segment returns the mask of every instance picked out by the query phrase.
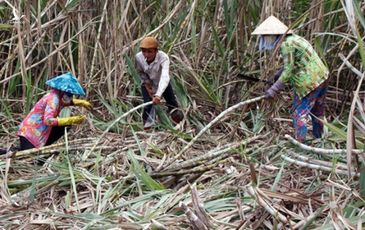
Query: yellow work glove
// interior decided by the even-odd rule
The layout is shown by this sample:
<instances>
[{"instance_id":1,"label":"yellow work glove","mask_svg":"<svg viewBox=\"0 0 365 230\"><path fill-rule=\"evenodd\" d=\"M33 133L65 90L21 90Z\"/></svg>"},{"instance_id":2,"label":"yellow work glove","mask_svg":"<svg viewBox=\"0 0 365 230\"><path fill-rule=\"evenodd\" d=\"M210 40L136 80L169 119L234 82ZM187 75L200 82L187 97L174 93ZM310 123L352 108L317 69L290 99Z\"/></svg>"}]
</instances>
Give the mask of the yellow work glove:
<instances>
[{"instance_id":1,"label":"yellow work glove","mask_svg":"<svg viewBox=\"0 0 365 230\"><path fill-rule=\"evenodd\" d=\"M86 116L82 115L78 115L80 116L76 116L61 118L57 118L58 124L58 126L67 126L77 124L81 124L86 118Z\"/></svg>"},{"instance_id":2,"label":"yellow work glove","mask_svg":"<svg viewBox=\"0 0 365 230\"><path fill-rule=\"evenodd\" d=\"M83 107L89 110L93 109L92 108L92 106L88 101L79 99L72 99L72 101L74 105Z\"/></svg>"}]
</instances>

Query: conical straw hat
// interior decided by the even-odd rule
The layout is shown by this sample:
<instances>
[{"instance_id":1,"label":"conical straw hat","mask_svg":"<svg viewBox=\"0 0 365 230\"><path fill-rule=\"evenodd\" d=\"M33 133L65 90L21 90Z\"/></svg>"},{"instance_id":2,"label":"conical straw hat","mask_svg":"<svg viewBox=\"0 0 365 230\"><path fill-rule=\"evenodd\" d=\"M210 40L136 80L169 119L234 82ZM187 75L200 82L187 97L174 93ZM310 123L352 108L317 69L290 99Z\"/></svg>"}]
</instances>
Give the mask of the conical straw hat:
<instances>
[{"instance_id":1,"label":"conical straw hat","mask_svg":"<svg viewBox=\"0 0 365 230\"><path fill-rule=\"evenodd\" d=\"M85 96L85 92L82 87L78 81L75 76L74 76L69 72L64 74L63 74L56 77L47 81L46 80L46 85L47 85L53 88L64 92L71 93L75 95L78 95Z\"/></svg>"},{"instance_id":2,"label":"conical straw hat","mask_svg":"<svg viewBox=\"0 0 365 230\"><path fill-rule=\"evenodd\" d=\"M291 30L288 31L288 27L280 21L280 20L273 16L270 16L255 29L252 33L252 35L268 35L283 34L287 32L287 34L291 34L294 32Z\"/></svg>"}]
</instances>

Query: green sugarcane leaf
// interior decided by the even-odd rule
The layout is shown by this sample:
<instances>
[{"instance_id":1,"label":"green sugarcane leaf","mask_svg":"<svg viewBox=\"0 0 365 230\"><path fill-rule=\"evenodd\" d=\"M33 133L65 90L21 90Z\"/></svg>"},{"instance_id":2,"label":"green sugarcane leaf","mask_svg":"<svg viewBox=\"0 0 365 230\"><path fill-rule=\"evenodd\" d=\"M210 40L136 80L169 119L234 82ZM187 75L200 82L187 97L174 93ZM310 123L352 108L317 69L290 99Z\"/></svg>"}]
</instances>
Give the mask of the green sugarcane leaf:
<instances>
[{"instance_id":1,"label":"green sugarcane leaf","mask_svg":"<svg viewBox=\"0 0 365 230\"><path fill-rule=\"evenodd\" d=\"M130 150L128 150L128 157L131 162L131 169L132 171L138 179L140 179L149 189L154 190L161 190L165 189L163 185L153 179L145 170L139 163L134 156L134 153Z\"/></svg>"}]
</instances>

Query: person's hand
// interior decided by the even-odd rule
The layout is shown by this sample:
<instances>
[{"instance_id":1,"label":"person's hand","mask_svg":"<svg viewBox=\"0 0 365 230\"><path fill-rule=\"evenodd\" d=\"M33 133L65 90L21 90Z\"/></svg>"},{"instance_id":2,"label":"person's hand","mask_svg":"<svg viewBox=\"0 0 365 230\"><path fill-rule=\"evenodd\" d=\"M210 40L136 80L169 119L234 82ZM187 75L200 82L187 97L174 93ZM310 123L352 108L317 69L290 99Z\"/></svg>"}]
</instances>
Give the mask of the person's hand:
<instances>
[{"instance_id":1,"label":"person's hand","mask_svg":"<svg viewBox=\"0 0 365 230\"><path fill-rule=\"evenodd\" d=\"M74 105L83 107L89 110L93 109L92 108L92 107L91 103L86 100L77 99L73 99L72 101Z\"/></svg>"},{"instance_id":2,"label":"person's hand","mask_svg":"<svg viewBox=\"0 0 365 230\"><path fill-rule=\"evenodd\" d=\"M274 98L278 92L280 92L285 86L285 84L280 80L276 81L265 93L265 98L270 99Z\"/></svg>"},{"instance_id":3,"label":"person's hand","mask_svg":"<svg viewBox=\"0 0 365 230\"><path fill-rule=\"evenodd\" d=\"M154 104L159 104L161 100L161 98L159 96L155 95L154 97L153 95L153 100L152 100Z\"/></svg>"},{"instance_id":4,"label":"person's hand","mask_svg":"<svg viewBox=\"0 0 365 230\"><path fill-rule=\"evenodd\" d=\"M270 88L271 89L268 89L265 93L265 98L268 99L272 99L276 96L276 92Z\"/></svg>"}]
</instances>

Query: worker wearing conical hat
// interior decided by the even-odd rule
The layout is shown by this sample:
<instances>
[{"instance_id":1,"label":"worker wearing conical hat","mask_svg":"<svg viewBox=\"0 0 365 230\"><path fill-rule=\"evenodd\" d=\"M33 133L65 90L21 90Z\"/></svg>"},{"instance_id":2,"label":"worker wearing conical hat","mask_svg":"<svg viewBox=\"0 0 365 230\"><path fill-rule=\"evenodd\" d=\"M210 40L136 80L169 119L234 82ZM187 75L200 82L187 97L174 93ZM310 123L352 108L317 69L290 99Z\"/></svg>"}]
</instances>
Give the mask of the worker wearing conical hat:
<instances>
[{"instance_id":1,"label":"worker wearing conical hat","mask_svg":"<svg viewBox=\"0 0 365 230\"><path fill-rule=\"evenodd\" d=\"M158 49L158 42L156 38L149 36L151 37L146 37L141 41L140 46L141 51L135 55L135 65L140 77L142 84L141 88L144 101L145 102L153 101L154 104L159 104L162 96L166 101L167 107L172 119L175 123L179 123L183 118L183 113L177 108L179 107L172 87L170 81L169 71L170 59L166 53ZM144 108L142 116L145 130L149 129L153 126L155 119L155 108L151 105Z\"/></svg>"},{"instance_id":2,"label":"worker wearing conical hat","mask_svg":"<svg viewBox=\"0 0 365 230\"><path fill-rule=\"evenodd\" d=\"M81 115L62 118L58 116L60 112L64 107L73 105L80 106L90 109L92 108L91 104L85 100L73 98L73 95L85 96L85 92L76 78L70 73L65 73L47 81L46 84L52 89L38 101L20 125L19 129L17 133L20 139L20 150L30 149L36 147L36 148L52 144L65 134L65 127L69 127L69 126L82 123L86 117Z\"/></svg>"},{"instance_id":3,"label":"worker wearing conical hat","mask_svg":"<svg viewBox=\"0 0 365 230\"><path fill-rule=\"evenodd\" d=\"M282 71L278 79L265 93L267 98L272 98L285 87L288 82L294 90L293 112L292 116L295 130L296 139L302 142L306 140L307 129L306 124L308 116L311 116L313 127L313 137L320 138L323 131L323 125L318 118L324 118L324 102L327 89L327 80L329 72L327 68L309 42L303 38L297 35L279 20L275 16L270 16L253 31L252 35L259 35L259 44L258 46L260 51L271 50L280 44L280 52L282 56L284 64ZM280 40L283 43L279 44Z\"/></svg>"}]
</instances>

